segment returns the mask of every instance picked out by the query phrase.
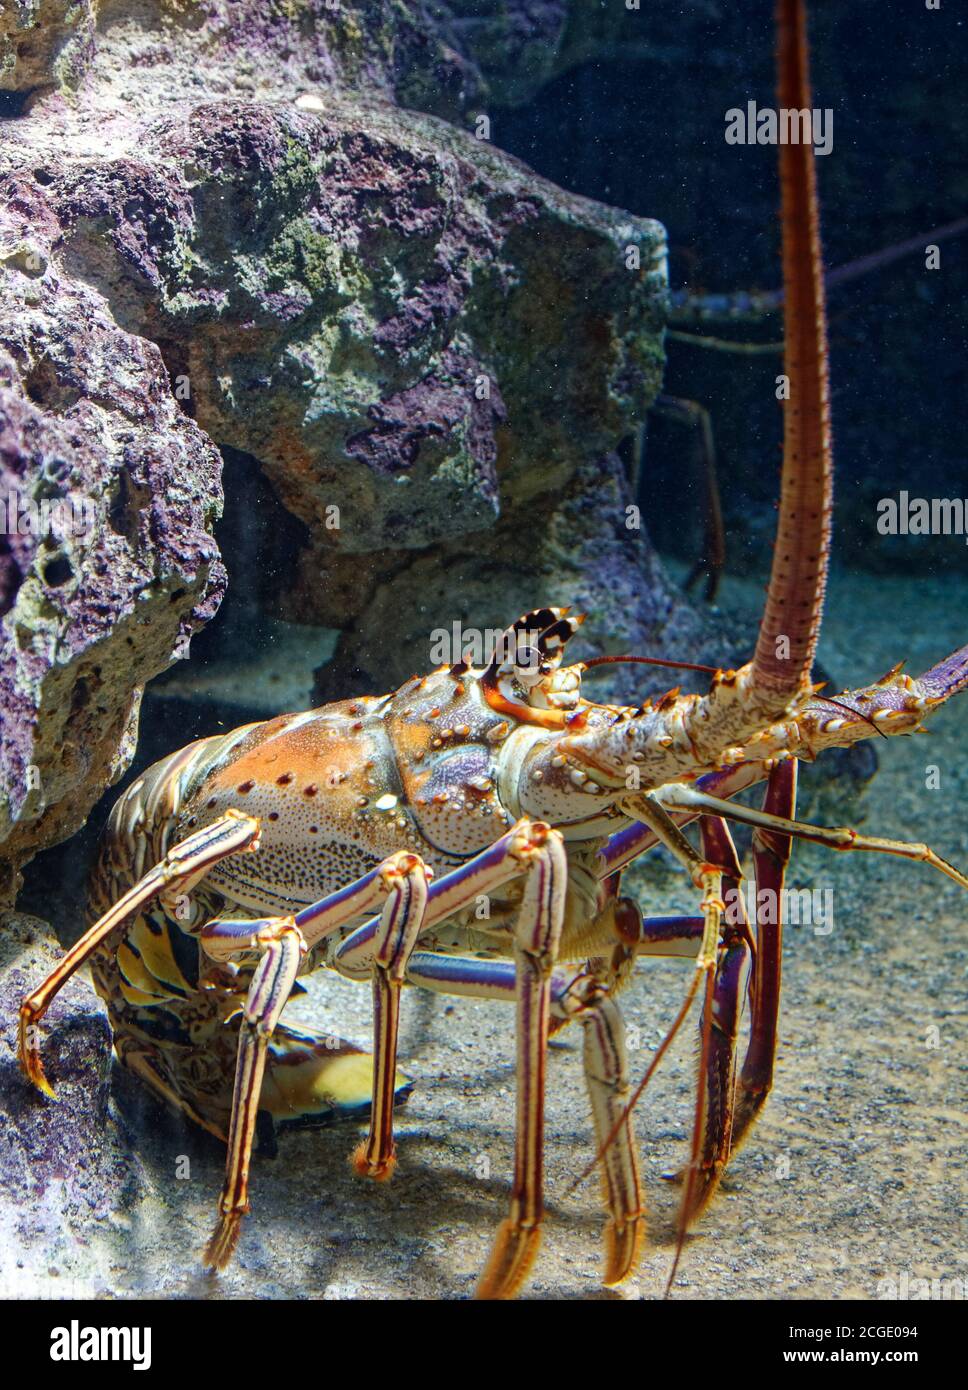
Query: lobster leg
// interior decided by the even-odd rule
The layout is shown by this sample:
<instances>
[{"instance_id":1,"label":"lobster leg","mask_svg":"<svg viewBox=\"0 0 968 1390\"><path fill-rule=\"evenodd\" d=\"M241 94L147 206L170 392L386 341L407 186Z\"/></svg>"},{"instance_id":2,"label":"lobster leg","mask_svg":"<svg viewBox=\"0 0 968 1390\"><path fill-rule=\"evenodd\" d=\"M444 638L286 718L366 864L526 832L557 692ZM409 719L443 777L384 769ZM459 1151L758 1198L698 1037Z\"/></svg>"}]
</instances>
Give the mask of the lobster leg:
<instances>
[{"instance_id":1,"label":"lobster leg","mask_svg":"<svg viewBox=\"0 0 968 1390\"><path fill-rule=\"evenodd\" d=\"M606 878L626 866L659 843L659 837L647 825L637 822L609 836L598 855L595 872L599 878ZM730 797L768 778L768 771L764 762L745 762L722 771L704 775L697 783L698 787L715 795ZM700 813L696 811L674 811L671 818L681 827L695 820ZM654 795L662 801L662 789Z\"/></svg>"},{"instance_id":2,"label":"lobster leg","mask_svg":"<svg viewBox=\"0 0 968 1390\"><path fill-rule=\"evenodd\" d=\"M821 827L787 818L781 815L732 803L699 791L692 787L666 785L657 793L665 809L677 812L687 808L724 817L762 829L819 843L837 850L879 852L929 864L963 887L968 889L968 878L923 843L911 843L863 835L849 827Z\"/></svg>"},{"instance_id":3,"label":"lobster leg","mask_svg":"<svg viewBox=\"0 0 968 1390\"><path fill-rule=\"evenodd\" d=\"M678 1175L686 1180L679 1218L680 1238L713 1197L731 1153L736 1081L736 1055L737 1037L751 954L750 929L739 893L741 871L733 842L725 822L718 818L703 817L699 823L704 856L724 869L724 896L738 909L739 921L724 924L710 1006L702 1015L700 1034L704 1067L699 1077L702 1132L696 1167Z\"/></svg>"},{"instance_id":4,"label":"lobster leg","mask_svg":"<svg viewBox=\"0 0 968 1390\"><path fill-rule=\"evenodd\" d=\"M393 1136L393 1115L401 992L407 965L414 948L427 907L429 871L417 855L401 855L386 875L390 892L382 913L373 962L374 1048L373 1095L369 1136L358 1148L353 1157L354 1166L359 1175L384 1180L391 1176L397 1158Z\"/></svg>"},{"instance_id":5,"label":"lobster leg","mask_svg":"<svg viewBox=\"0 0 968 1390\"><path fill-rule=\"evenodd\" d=\"M512 1298L525 1279L539 1248L542 1213L542 1186L545 1077L552 973L563 925L568 866L562 836L549 828L535 847L514 932L517 1025L516 1157L509 1216L500 1225L492 1252L477 1289L480 1298Z\"/></svg>"},{"instance_id":6,"label":"lobster leg","mask_svg":"<svg viewBox=\"0 0 968 1390\"><path fill-rule=\"evenodd\" d=\"M295 914L294 920L309 949L353 920L375 909L387 895L386 876L398 859L411 859L410 853L404 851L389 857L359 879ZM215 919L205 924L199 935L207 955L217 961L229 961L246 947L241 944L251 936L253 924L251 919ZM370 940L375 936L379 922L379 917L370 924ZM364 978L369 967L364 967Z\"/></svg>"},{"instance_id":7,"label":"lobster leg","mask_svg":"<svg viewBox=\"0 0 968 1390\"><path fill-rule=\"evenodd\" d=\"M421 935L458 913L480 896L487 896L524 873L537 850L544 844L549 828L544 822L523 818L484 851L430 884L426 914L420 931ZM379 928L379 919L373 918L358 928L337 947L331 962L338 971L351 979L368 979ZM327 910L327 899L298 913L295 920L311 946L333 928L331 924L320 930L320 924Z\"/></svg>"},{"instance_id":8,"label":"lobster leg","mask_svg":"<svg viewBox=\"0 0 968 1390\"><path fill-rule=\"evenodd\" d=\"M603 1197L609 1216L605 1231L606 1260L603 1281L606 1286L618 1285L635 1267L646 1229L636 1146L627 1107L629 1084L624 1022L618 1005L599 984L585 977L575 982L561 1003L584 1027L583 1067L590 1100L597 1145L602 1146L613 1132L616 1140L608 1146L602 1162Z\"/></svg>"},{"instance_id":9,"label":"lobster leg","mask_svg":"<svg viewBox=\"0 0 968 1390\"><path fill-rule=\"evenodd\" d=\"M635 954L653 957L667 956L696 959L703 937L704 919L700 916L670 916L643 919L638 935L632 945Z\"/></svg>"},{"instance_id":10,"label":"lobster leg","mask_svg":"<svg viewBox=\"0 0 968 1390\"><path fill-rule=\"evenodd\" d=\"M489 849L428 887L428 873L416 855L396 856L411 861L404 874L397 873L398 896L389 901L379 922L367 922L341 944L332 963L351 978L363 969L373 972L375 1027L374 1095L369 1140L357 1149L353 1161L358 1172L381 1180L390 1176L395 1162L392 1119L400 992L410 955L421 933L485 891L490 891L525 871L533 876L547 850L549 832L545 824L521 821ZM318 929L318 908L313 906L299 916Z\"/></svg>"},{"instance_id":11,"label":"lobster leg","mask_svg":"<svg viewBox=\"0 0 968 1390\"><path fill-rule=\"evenodd\" d=\"M602 1163L603 1195L607 1211L605 1284L615 1285L625 1278L635 1265L645 1228L637 1151L627 1110L629 1084L624 1023L620 1010L599 981L582 970L579 974L560 968L552 972L550 1016L561 1023L579 1021L584 1033L583 1065L598 1146L607 1147ZM445 994L514 1001L516 994L516 966L510 962L458 958L427 952L415 952L406 973L410 983Z\"/></svg>"},{"instance_id":12,"label":"lobster leg","mask_svg":"<svg viewBox=\"0 0 968 1390\"><path fill-rule=\"evenodd\" d=\"M256 818L231 809L223 817L193 834L174 847L89 929L67 953L54 972L21 1003L18 1055L21 1067L30 1081L46 1094L53 1097L54 1093L43 1072L36 1026L60 989L104 941L152 899L190 888L218 861L238 851L257 849L260 826Z\"/></svg>"},{"instance_id":13,"label":"lobster leg","mask_svg":"<svg viewBox=\"0 0 968 1390\"><path fill-rule=\"evenodd\" d=\"M246 942L255 945L264 952L251 981L242 1015L229 1133L225 1180L219 1203L219 1220L204 1252L203 1263L218 1270L226 1266L238 1241L242 1217L249 1211L248 1192L249 1166L269 1041L292 989L306 945L292 917L258 923Z\"/></svg>"},{"instance_id":14,"label":"lobster leg","mask_svg":"<svg viewBox=\"0 0 968 1390\"><path fill-rule=\"evenodd\" d=\"M710 603L714 602L726 561L726 539L717 469L715 444L711 415L700 403L663 394L658 397L652 408L682 420L688 425L695 426L698 437L700 466L706 494L702 551L683 583L683 589L687 592L700 577L706 576L704 599Z\"/></svg>"},{"instance_id":15,"label":"lobster leg","mask_svg":"<svg viewBox=\"0 0 968 1390\"><path fill-rule=\"evenodd\" d=\"M706 1083L713 1057L712 1022L715 1001L716 969L721 928L725 907L722 897L724 873L722 867L706 861L691 844L660 803L651 796L629 798L629 811L654 831L664 845L679 861L702 891L703 933L696 959L696 971L676 1019L656 1053L648 1071L631 1098L630 1108L636 1103L653 1071L689 1012L700 985L703 980L703 1021L699 1073L691 1149L680 1213L677 1248L668 1286L673 1283L684 1243L688 1218L695 1201L696 1179L701 1159L707 1098Z\"/></svg>"},{"instance_id":16,"label":"lobster leg","mask_svg":"<svg viewBox=\"0 0 968 1390\"><path fill-rule=\"evenodd\" d=\"M724 926L716 969L710 1018L710 1049L705 1071L699 1079L703 1097L703 1139L692 1209L682 1217L689 1222L706 1206L713 1195L720 1176L734 1145L731 1141L735 1087L736 1041L752 943L739 894L733 898L743 915L739 924ZM697 958L705 926L703 917L674 916L643 919L636 940L629 942L636 955ZM705 858L723 867L725 893L737 888L741 874L734 847L723 822L702 817ZM598 1153L607 1160L612 1131L607 1131ZM682 1182L687 1169L671 1176ZM706 1028L705 1011L700 1036Z\"/></svg>"},{"instance_id":17,"label":"lobster leg","mask_svg":"<svg viewBox=\"0 0 968 1390\"><path fill-rule=\"evenodd\" d=\"M736 1150L757 1117L772 1086L776 1052L782 965L782 915L778 907L771 920L756 921L756 950L751 993L751 1028L749 1044L740 1073L731 1147ZM779 906L791 848L791 837L757 827L752 838L757 894L764 888L772 891ZM798 762L792 759L781 763L771 773L762 808L768 814L789 818L795 814Z\"/></svg>"},{"instance_id":18,"label":"lobster leg","mask_svg":"<svg viewBox=\"0 0 968 1390\"><path fill-rule=\"evenodd\" d=\"M567 886L567 859L561 835L541 822L522 820L486 851L427 889L427 873L418 857L401 851L355 884L308 907L289 921L306 949L371 907L381 879L409 885L385 909L382 917L365 923L339 945L331 964L350 977L385 970L393 976L379 985L381 1004L384 985L397 992L418 934L473 900L474 896L525 874L525 888L515 928L516 989L518 1028L517 1156L510 1218L502 1224L480 1291L487 1297L510 1297L524 1280L538 1247L541 1212L541 1170L545 1067L552 971L562 927ZM379 1079L382 1068L392 1081L389 1101L375 1117L364 1159L372 1152L378 1165L393 1151L389 1128L396 1036L384 1010L384 1025L378 1024L378 1054L375 1086L387 1089ZM261 931L276 923L218 920L206 924L199 935L206 952L218 960L257 948ZM244 1192L230 1173L223 1196L223 1218L235 1217L231 1230L217 1229L208 1251L219 1268L230 1258L243 1208ZM255 1098L237 1107L241 1115L259 1100L255 1085L244 1093ZM265 1026L270 1035L275 1016Z\"/></svg>"},{"instance_id":19,"label":"lobster leg","mask_svg":"<svg viewBox=\"0 0 968 1390\"><path fill-rule=\"evenodd\" d=\"M335 930L386 895L371 963L374 990L375 1046L370 1134L353 1159L358 1171L380 1178L388 1177L396 1160L392 1134L392 1113L397 1084L396 1065L400 987L426 908L429 871L417 855L400 851L352 885L299 915L313 925L312 941ZM221 1221L206 1250L205 1263L222 1269L234 1252L241 1217L248 1209L246 1189L252 1140L264 1074L268 1043L295 980L299 962L309 945L296 917L263 921L217 919L206 923L199 934L204 950L215 959L228 960L237 954L263 948L268 952L254 977L243 1016L229 1138L226 1181L220 1203ZM277 942L280 921L301 946L290 967L289 953L281 960ZM262 980L267 971L274 970L271 994Z\"/></svg>"},{"instance_id":20,"label":"lobster leg","mask_svg":"<svg viewBox=\"0 0 968 1390\"><path fill-rule=\"evenodd\" d=\"M753 848L757 895L768 889L777 909L757 922L750 1041L739 1078L737 1100L731 1135L723 1133L719 1171L745 1137L763 1106L773 1082L781 981L782 917L782 891L793 835L840 849L891 853L930 864L968 888L968 880L926 846L859 835L851 829L816 827L793 820L796 800L796 760L779 763L772 771L761 812L737 806L691 788L662 789L661 800L675 809L710 809L755 826ZM682 1214L687 1222L700 1213L715 1190L718 1174L695 1192L697 1179L690 1174L695 1197ZM735 1049L736 1008L725 1010L720 1002L721 1015L712 1022L713 1039L727 1021L732 1025ZM704 841L712 820L703 816ZM734 987L728 997L734 1006L738 996ZM708 1055L704 1047L704 1061L714 1057L715 1047ZM712 1079L706 1078L707 1103ZM721 967L730 958L728 946Z\"/></svg>"}]
</instances>

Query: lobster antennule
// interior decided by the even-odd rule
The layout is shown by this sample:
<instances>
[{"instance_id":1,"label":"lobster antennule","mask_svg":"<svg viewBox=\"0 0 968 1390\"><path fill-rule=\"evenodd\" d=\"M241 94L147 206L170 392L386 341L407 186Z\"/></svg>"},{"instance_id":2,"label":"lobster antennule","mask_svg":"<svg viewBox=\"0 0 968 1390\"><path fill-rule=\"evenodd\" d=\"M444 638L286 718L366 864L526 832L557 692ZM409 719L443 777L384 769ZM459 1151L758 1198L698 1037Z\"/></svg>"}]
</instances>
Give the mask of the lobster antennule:
<instances>
[{"instance_id":1,"label":"lobster antennule","mask_svg":"<svg viewBox=\"0 0 968 1390\"><path fill-rule=\"evenodd\" d=\"M752 667L752 684L781 704L797 696L808 682L818 637L827 576L832 506L832 460L825 301L814 151L809 142L779 144L785 320L784 371L789 383L789 398L785 405L782 481L777 537L767 597ZM776 0L779 108L794 111L812 110L808 62L804 0Z\"/></svg>"}]
</instances>

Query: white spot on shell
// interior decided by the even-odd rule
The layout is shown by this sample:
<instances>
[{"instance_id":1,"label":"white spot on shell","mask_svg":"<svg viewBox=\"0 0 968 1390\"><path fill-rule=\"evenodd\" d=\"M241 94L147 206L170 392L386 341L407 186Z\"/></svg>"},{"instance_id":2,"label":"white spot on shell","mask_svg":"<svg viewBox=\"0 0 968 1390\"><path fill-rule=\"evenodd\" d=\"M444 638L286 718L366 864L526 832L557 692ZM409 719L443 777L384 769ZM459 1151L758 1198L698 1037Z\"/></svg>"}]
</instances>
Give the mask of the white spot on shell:
<instances>
[{"instance_id":1,"label":"white spot on shell","mask_svg":"<svg viewBox=\"0 0 968 1390\"><path fill-rule=\"evenodd\" d=\"M392 793L387 793L375 801L374 805L376 810L383 811L389 811L394 809L398 802L398 797Z\"/></svg>"}]
</instances>

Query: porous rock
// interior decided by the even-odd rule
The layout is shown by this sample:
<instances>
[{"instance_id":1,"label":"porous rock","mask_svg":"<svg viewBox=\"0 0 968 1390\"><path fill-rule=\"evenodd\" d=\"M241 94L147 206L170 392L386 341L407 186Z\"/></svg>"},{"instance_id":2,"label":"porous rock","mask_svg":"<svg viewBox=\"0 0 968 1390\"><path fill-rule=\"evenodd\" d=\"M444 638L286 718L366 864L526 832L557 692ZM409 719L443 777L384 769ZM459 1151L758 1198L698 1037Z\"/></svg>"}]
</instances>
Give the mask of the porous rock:
<instances>
[{"instance_id":1,"label":"porous rock","mask_svg":"<svg viewBox=\"0 0 968 1390\"><path fill-rule=\"evenodd\" d=\"M298 561L270 598L277 616L339 629L337 656L319 691L333 694L341 677L381 689L427 664L427 631L457 618L501 627L530 605L585 598L590 644L659 645L669 655L708 641L709 628L673 595L642 530L626 528L627 489L584 483L639 426L661 383L666 247L660 225L561 191L497 149L480 119L575 61L612 41L614 23L562 3L468 4L326 3L127 6L122 0L99 9L94 35L69 83L53 58L52 8L21 9L20 106L5 120L0 165L3 218L0 346L5 352L4 468L23 490L74 490L98 505L92 542L13 535L0 558L4 596L1 846L8 897L27 855L69 834L131 758L141 685L186 650L185 639L215 610L223 581L211 531L220 504L216 444L254 458L305 535Z\"/></svg>"},{"instance_id":2,"label":"porous rock","mask_svg":"<svg viewBox=\"0 0 968 1390\"><path fill-rule=\"evenodd\" d=\"M38 919L9 911L0 915L0 1105L3 1159L0 1163L0 1289L5 1297L95 1296L114 1288L112 1267L119 1253L125 1223L144 1195L145 1179L139 1161L120 1136L111 1113L111 1040L104 1006L84 980L70 980L50 1007L42 1025L44 1057L58 1100L43 1097L21 1076L16 1059L17 1018L21 999L44 979L62 954L52 931Z\"/></svg>"}]
</instances>

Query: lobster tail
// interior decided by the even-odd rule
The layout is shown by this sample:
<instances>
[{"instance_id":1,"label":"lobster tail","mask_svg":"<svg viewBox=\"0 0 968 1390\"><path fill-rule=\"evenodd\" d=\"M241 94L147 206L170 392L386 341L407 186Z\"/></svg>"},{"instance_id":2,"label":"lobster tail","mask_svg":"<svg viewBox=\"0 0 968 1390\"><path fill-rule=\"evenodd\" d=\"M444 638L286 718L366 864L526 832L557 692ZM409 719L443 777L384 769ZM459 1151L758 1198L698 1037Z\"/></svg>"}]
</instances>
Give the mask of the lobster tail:
<instances>
[{"instance_id":1,"label":"lobster tail","mask_svg":"<svg viewBox=\"0 0 968 1390\"><path fill-rule=\"evenodd\" d=\"M784 371L789 383L789 398L785 404L783 462L778 531L766 603L752 666L752 683L756 689L782 705L800 693L809 680L820 627L829 555L832 501L832 460L825 297L821 252L814 152L810 142L778 144L782 202L782 246L785 316ZM779 109L811 110L804 0L776 0Z\"/></svg>"}]
</instances>

